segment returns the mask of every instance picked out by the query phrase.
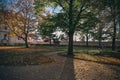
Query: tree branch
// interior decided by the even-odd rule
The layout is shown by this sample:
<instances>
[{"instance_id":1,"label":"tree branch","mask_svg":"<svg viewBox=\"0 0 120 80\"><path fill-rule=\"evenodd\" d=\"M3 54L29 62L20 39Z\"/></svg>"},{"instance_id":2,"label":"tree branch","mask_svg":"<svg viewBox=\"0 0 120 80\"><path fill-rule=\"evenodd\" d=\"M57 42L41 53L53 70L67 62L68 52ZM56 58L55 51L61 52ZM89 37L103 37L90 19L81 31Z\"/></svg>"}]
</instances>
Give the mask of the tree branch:
<instances>
[{"instance_id":1,"label":"tree branch","mask_svg":"<svg viewBox=\"0 0 120 80\"><path fill-rule=\"evenodd\" d=\"M86 8L84 8L84 7L86 3L85 3L80 7L78 15L77 15L75 23L74 24L75 27L78 23L79 21L81 16L81 14ZM84 8L84 9L83 8Z\"/></svg>"},{"instance_id":2,"label":"tree branch","mask_svg":"<svg viewBox=\"0 0 120 80\"><path fill-rule=\"evenodd\" d=\"M67 11L66 10L65 6L62 5L60 0L55 0L56 3L60 5L63 9L63 10Z\"/></svg>"}]
</instances>

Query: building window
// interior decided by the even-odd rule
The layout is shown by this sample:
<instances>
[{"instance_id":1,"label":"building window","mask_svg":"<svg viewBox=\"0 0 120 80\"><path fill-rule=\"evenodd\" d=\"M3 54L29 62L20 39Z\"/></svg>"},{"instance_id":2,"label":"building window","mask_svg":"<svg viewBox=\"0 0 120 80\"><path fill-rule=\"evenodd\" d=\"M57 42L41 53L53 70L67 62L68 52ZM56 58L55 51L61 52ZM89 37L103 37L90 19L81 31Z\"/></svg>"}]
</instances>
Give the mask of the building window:
<instances>
[{"instance_id":1,"label":"building window","mask_svg":"<svg viewBox=\"0 0 120 80\"><path fill-rule=\"evenodd\" d=\"M18 36L18 40L21 40L20 36L19 38Z\"/></svg>"},{"instance_id":2,"label":"building window","mask_svg":"<svg viewBox=\"0 0 120 80\"><path fill-rule=\"evenodd\" d=\"M3 28L6 30L7 30L7 27Z\"/></svg>"},{"instance_id":3,"label":"building window","mask_svg":"<svg viewBox=\"0 0 120 80\"><path fill-rule=\"evenodd\" d=\"M7 37L7 34L4 34L4 39L8 38Z\"/></svg>"}]
</instances>

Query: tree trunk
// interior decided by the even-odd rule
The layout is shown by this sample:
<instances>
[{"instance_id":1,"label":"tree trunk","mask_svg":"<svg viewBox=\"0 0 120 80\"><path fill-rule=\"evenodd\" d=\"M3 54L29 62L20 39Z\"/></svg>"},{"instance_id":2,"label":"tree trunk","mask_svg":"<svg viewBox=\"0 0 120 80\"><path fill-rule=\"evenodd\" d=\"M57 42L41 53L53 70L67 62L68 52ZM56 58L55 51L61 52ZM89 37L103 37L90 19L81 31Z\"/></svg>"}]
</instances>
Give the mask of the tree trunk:
<instances>
[{"instance_id":1,"label":"tree trunk","mask_svg":"<svg viewBox=\"0 0 120 80\"><path fill-rule=\"evenodd\" d=\"M49 41L50 47L52 43L50 38Z\"/></svg>"},{"instance_id":2,"label":"tree trunk","mask_svg":"<svg viewBox=\"0 0 120 80\"><path fill-rule=\"evenodd\" d=\"M86 47L88 47L88 33L86 36Z\"/></svg>"},{"instance_id":3,"label":"tree trunk","mask_svg":"<svg viewBox=\"0 0 120 80\"><path fill-rule=\"evenodd\" d=\"M114 20L113 23L114 23L113 27L114 25L113 29L113 33L112 46L112 50L114 51L116 47L115 43L116 41L116 23L115 18L114 16Z\"/></svg>"},{"instance_id":4,"label":"tree trunk","mask_svg":"<svg viewBox=\"0 0 120 80\"><path fill-rule=\"evenodd\" d=\"M101 39L99 37L99 48L101 48Z\"/></svg>"},{"instance_id":5,"label":"tree trunk","mask_svg":"<svg viewBox=\"0 0 120 80\"><path fill-rule=\"evenodd\" d=\"M68 55L73 55L73 33L70 33L69 36L69 40L68 51Z\"/></svg>"},{"instance_id":6,"label":"tree trunk","mask_svg":"<svg viewBox=\"0 0 120 80\"><path fill-rule=\"evenodd\" d=\"M101 44L102 38L102 28L99 24L99 39L98 37L99 41L99 48L101 48Z\"/></svg>"},{"instance_id":7,"label":"tree trunk","mask_svg":"<svg viewBox=\"0 0 120 80\"><path fill-rule=\"evenodd\" d=\"M75 26L73 26L73 4L74 0L70 0L69 7L69 33L68 31L69 40L68 51L68 55L73 55L73 38L74 30Z\"/></svg>"},{"instance_id":8,"label":"tree trunk","mask_svg":"<svg viewBox=\"0 0 120 80\"><path fill-rule=\"evenodd\" d=\"M112 13L113 17L112 15L113 19L113 32L112 45L112 50L114 51L116 47L116 43L115 45L116 39L116 7L115 3L117 2L112 3L114 4L112 10L113 12Z\"/></svg>"},{"instance_id":9,"label":"tree trunk","mask_svg":"<svg viewBox=\"0 0 120 80\"><path fill-rule=\"evenodd\" d=\"M120 19L119 22L119 33L117 34L120 34ZM119 36L119 38L120 38L120 37Z\"/></svg>"},{"instance_id":10,"label":"tree trunk","mask_svg":"<svg viewBox=\"0 0 120 80\"><path fill-rule=\"evenodd\" d=\"M25 47L28 48L29 48L28 43L28 38L27 40L28 36L29 35L25 34Z\"/></svg>"}]
</instances>

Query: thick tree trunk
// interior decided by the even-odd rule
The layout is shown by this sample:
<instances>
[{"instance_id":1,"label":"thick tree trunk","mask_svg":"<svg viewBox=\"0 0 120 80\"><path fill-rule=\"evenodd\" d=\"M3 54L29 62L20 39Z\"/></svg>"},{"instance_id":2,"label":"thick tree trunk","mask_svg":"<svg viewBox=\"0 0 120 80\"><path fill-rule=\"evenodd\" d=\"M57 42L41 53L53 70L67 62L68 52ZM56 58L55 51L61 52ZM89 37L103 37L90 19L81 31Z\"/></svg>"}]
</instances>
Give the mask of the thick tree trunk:
<instances>
[{"instance_id":1,"label":"thick tree trunk","mask_svg":"<svg viewBox=\"0 0 120 80\"><path fill-rule=\"evenodd\" d=\"M69 7L69 33L68 31L69 40L68 51L68 55L73 55L73 38L74 30L75 26L73 26L73 1L75 0L70 0Z\"/></svg>"},{"instance_id":2,"label":"thick tree trunk","mask_svg":"<svg viewBox=\"0 0 120 80\"><path fill-rule=\"evenodd\" d=\"M73 33L70 33L69 36L69 40L68 51L68 55L73 55Z\"/></svg>"},{"instance_id":3,"label":"thick tree trunk","mask_svg":"<svg viewBox=\"0 0 120 80\"><path fill-rule=\"evenodd\" d=\"M28 38L27 40L28 36L29 35L25 34L25 47L28 48L29 48L28 43Z\"/></svg>"},{"instance_id":4,"label":"thick tree trunk","mask_svg":"<svg viewBox=\"0 0 120 80\"><path fill-rule=\"evenodd\" d=\"M114 0L112 10L111 8L113 20L113 32L112 45L112 50L114 51L116 48L116 21L117 11L116 0Z\"/></svg>"},{"instance_id":5,"label":"thick tree trunk","mask_svg":"<svg viewBox=\"0 0 120 80\"><path fill-rule=\"evenodd\" d=\"M52 43L50 38L49 41L50 47Z\"/></svg>"},{"instance_id":6,"label":"thick tree trunk","mask_svg":"<svg viewBox=\"0 0 120 80\"><path fill-rule=\"evenodd\" d=\"M116 47L116 43L115 45L116 41L116 4L115 6L116 2L115 0L114 3L112 4L114 4L112 9L112 13L113 17L112 15L113 19L113 32L112 45L112 50L114 51Z\"/></svg>"},{"instance_id":7,"label":"thick tree trunk","mask_svg":"<svg viewBox=\"0 0 120 80\"><path fill-rule=\"evenodd\" d=\"M114 51L116 47L116 43L115 45L116 39L116 24L115 17L113 22L114 24L113 30L113 34L112 45L112 50Z\"/></svg>"}]
</instances>

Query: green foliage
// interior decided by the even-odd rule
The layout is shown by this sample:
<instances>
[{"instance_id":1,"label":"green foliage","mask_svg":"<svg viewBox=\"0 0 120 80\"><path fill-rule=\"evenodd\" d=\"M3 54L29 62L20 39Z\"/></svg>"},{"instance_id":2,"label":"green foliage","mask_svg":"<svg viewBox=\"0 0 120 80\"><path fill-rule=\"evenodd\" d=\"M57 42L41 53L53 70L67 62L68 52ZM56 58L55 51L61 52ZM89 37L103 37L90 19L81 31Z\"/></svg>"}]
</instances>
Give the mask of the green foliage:
<instances>
[{"instance_id":1,"label":"green foliage","mask_svg":"<svg viewBox=\"0 0 120 80\"><path fill-rule=\"evenodd\" d=\"M59 13L53 16L51 21L55 22L55 26L59 28L61 28L59 29L66 33L68 32L68 22L66 18L65 13Z\"/></svg>"},{"instance_id":2,"label":"green foliage","mask_svg":"<svg viewBox=\"0 0 120 80\"><path fill-rule=\"evenodd\" d=\"M90 0L69 0L71 1L65 0L53 0L53 2L55 6L55 7L60 6L62 8L61 12L57 14L53 17L53 21L55 22L55 26L58 27L66 33L68 34L69 38L69 43L72 43L68 45L70 46L69 47L68 51L69 49L68 53L73 53L73 47L72 49L73 45L73 35L76 30L76 28L80 26L80 22L83 17L84 14L86 15L84 17L88 16L92 16L90 15L89 14L89 10L91 13L92 9L92 4ZM91 22L90 21L89 26L93 26L95 24ZM85 27L88 26L88 22L87 24L86 22Z\"/></svg>"},{"instance_id":3,"label":"green foliage","mask_svg":"<svg viewBox=\"0 0 120 80\"><path fill-rule=\"evenodd\" d=\"M34 3L35 7L34 8L37 15L39 15L43 12L41 11L44 11L46 4L47 6L47 1L46 3L47 0L34 0Z\"/></svg>"},{"instance_id":4,"label":"green foliage","mask_svg":"<svg viewBox=\"0 0 120 80\"><path fill-rule=\"evenodd\" d=\"M90 33L90 31L94 29L96 26L96 24L100 22L100 21L96 16L96 15L91 12L86 13L84 16L85 16L82 20L81 19L82 23L80 23L79 27L76 29L82 31L84 33Z\"/></svg>"},{"instance_id":5,"label":"green foliage","mask_svg":"<svg viewBox=\"0 0 120 80\"><path fill-rule=\"evenodd\" d=\"M56 27L55 28L54 23L55 22L51 21L51 18L47 18L45 19L40 23L39 24L39 31L40 35L44 36L42 37L46 37L46 36L50 38L52 33L55 31Z\"/></svg>"},{"instance_id":6,"label":"green foliage","mask_svg":"<svg viewBox=\"0 0 120 80\"><path fill-rule=\"evenodd\" d=\"M52 5L52 7L56 7L55 8L59 6L62 8L60 12L53 15L52 15L51 19L45 20L48 22L44 22L39 25L41 25L41 32L42 30L44 31L40 33L46 33L44 34L51 33L58 28L62 30L63 31L68 34L70 43L71 43L69 46L71 47L71 49L68 50L72 50L72 46L72 42L73 38L72 38L75 31L80 31L84 33L84 34L88 33L87 34L94 31L93 29L97 29L95 28L97 24L104 21L104 20L100 18L100 14L101 15L105 14L106 11L111 11L107 8L111 8L111 6L114 7L112 6L117 6L117 15L119 15L118 12L120 13L119 9L120 7L118 5L120 4L119 1L120 0L91 0L93 1L89 0L50 0L50 2ZM101 37L102 33L106 35L107 34L109 33L109 31L105 33L106 32L103 32L98 29L97 30L96 32L98 32L97 36L95 37L102 38L104 37ZM111 21L109 20L112 20L112 18L108 18L108 17L109 16L103 16L105 20L106 18L107 23ZM95 39L94 33L93 36ZM43 25L44 27L43 29L42 27ZM110 36L112 35L110 34L108 35ZM107 29L109 30L112 28ZM114 4L111 3L116 3ZM53 29L50 29L51 28ZM71 52L72 54L72 51Z\"/></svg>"}]
</instances>

